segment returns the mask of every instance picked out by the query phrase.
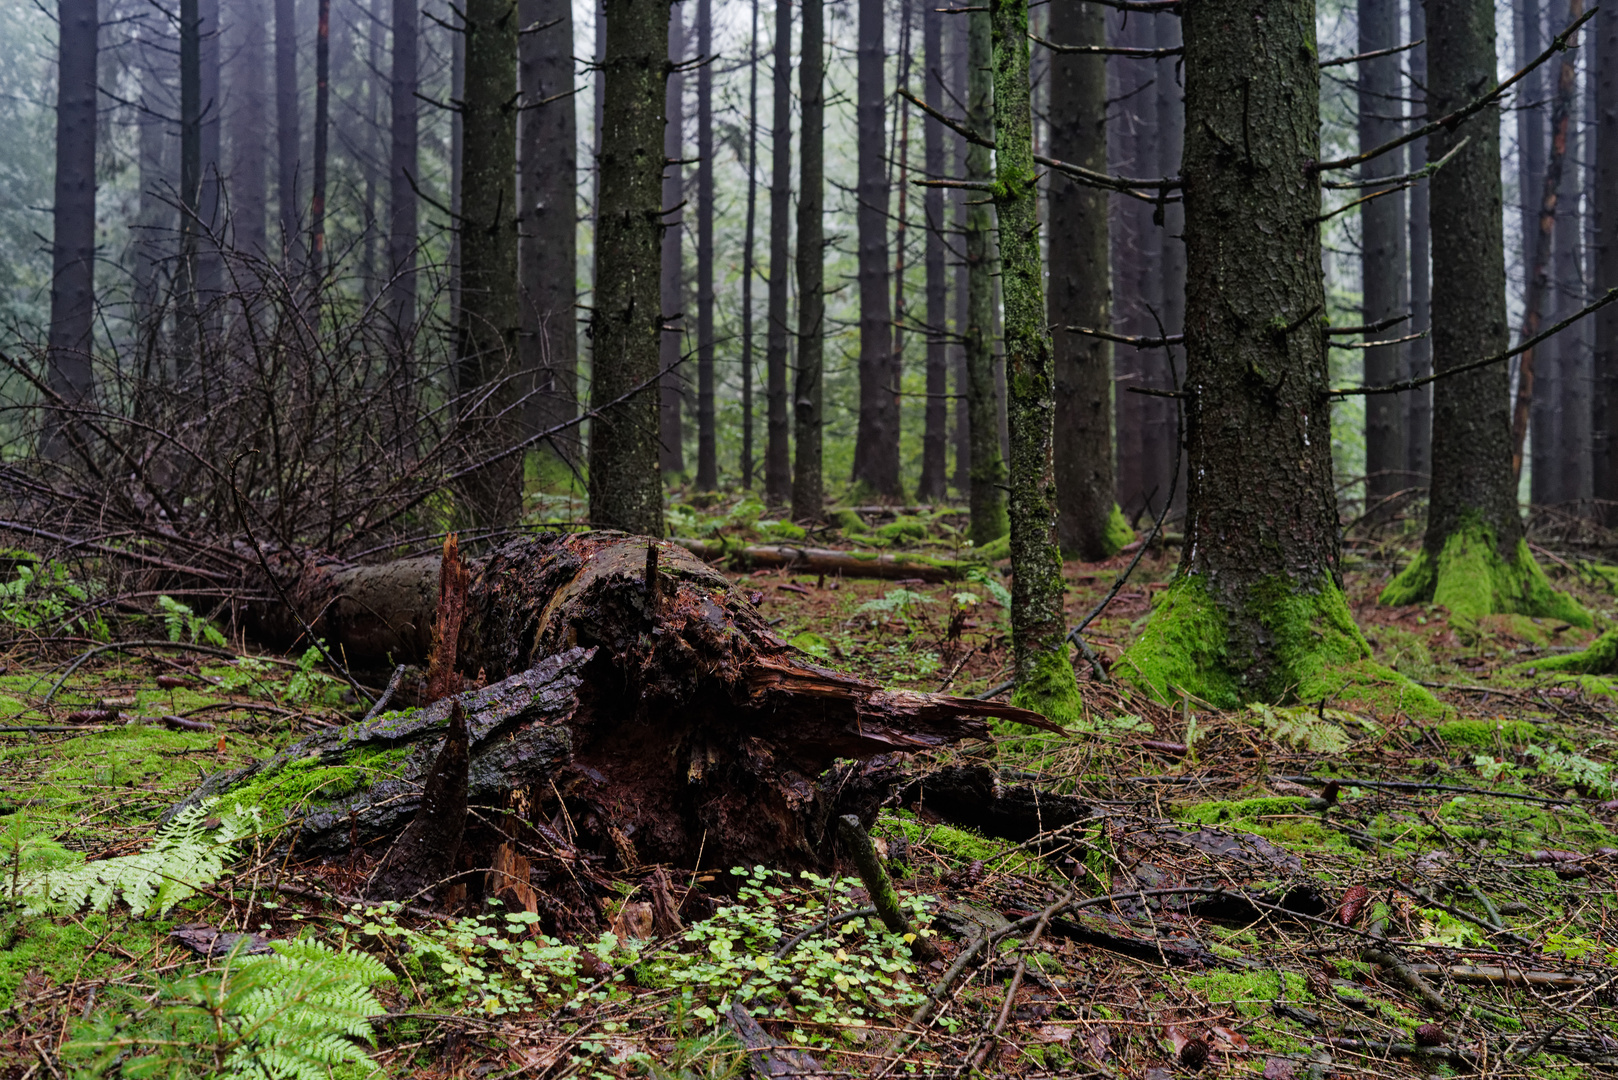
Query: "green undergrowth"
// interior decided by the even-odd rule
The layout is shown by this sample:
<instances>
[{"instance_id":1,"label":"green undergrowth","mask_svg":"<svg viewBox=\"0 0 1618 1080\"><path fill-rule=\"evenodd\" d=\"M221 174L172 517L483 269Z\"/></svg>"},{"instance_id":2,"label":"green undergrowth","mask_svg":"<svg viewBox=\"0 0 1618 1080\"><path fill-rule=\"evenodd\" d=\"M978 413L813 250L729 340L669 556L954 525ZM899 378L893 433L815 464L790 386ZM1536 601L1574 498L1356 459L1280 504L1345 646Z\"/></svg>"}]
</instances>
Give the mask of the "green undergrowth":
<instances>
[{"instance_id":1,"label":"green undergrowth","mask_svg":"<svg viewBox=\"0 0 1618 1080\"><path fill-rule=\"evenodd\" d=\"M1618 675L1618 627L1606 631L1588 646L1579 652L1537 659L1519 667L1531 666L1539 672L1560 672L1585 675Z\"/></svg>"},{"instance_id":2,"label":"green undergrowth","mask_svg":"<svg viewBox=\"0 0 1618 1080\"><path fill-rule=\"evenodd\" d=\"M1179 575L1159 597L1138 640L1123 652L1115 667L1120 676L1137 684L1158 700L1171 703L1186 693L1217 708L1236 709L1248 701L1326 703L1427 717L1441 715L1442 707L1424 688L1372 658L1370 648L1355 625L1341 591L1327 580L1305 591L1284 578L1272 578L1249 591L1249 615L1262 630L1272 662L1267 678L1255 684L1226 651L1230 635L1229 616L1208 592L1200 575Z\"/></svg>"},{"instance_id":3,"label":"green undergrowth","mask_svg":"<svg viewBox=\"0 0 1618 1080\"><path fill-rule=\"evenodd\" d=\"M1509 559L1500 553L1494 532L1476 518L1471 518L1450 535L1436 558L1425 548L1382 592L1378 602L1391 606L1431 603L1447 608L1453 617L1474 620L1493 614L1512 614L1559 619L1583 629L1594 625L1591 615L1572 597L1555 589L1532 555L1525 540L1519 540Z\"/></svg>"},{"instance_id":4,"label":"green undergrowth","mask_svg":"<svg viewBox=\"0 0 1618 1080\"><path fill-rule=\"evenodd\" d=\"M1305 797L1272 796L1237 800L1219 800L1193 804L1174 811L1174 819L1193 824L1233 829L1254 834L1296 853L1327 852L1347 855L1357 853L1340 832L1326 825L1322 817L1310 805L1312 800Z\"/></svg>"}]
</instances>

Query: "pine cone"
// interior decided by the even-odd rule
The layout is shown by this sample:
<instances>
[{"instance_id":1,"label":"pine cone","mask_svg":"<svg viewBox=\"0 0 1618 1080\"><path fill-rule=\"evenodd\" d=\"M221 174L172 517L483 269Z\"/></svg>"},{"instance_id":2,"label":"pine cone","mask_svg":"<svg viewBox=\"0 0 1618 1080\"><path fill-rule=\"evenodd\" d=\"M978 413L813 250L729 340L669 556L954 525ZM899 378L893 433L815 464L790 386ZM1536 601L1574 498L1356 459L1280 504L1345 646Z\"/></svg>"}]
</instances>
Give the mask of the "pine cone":
<instances>
[{"instance_id":1,"label":"pine cone","mask_svg":"<svg viewBox=\"0 0 1618 1080\"><path fill-rule=\"evenodd\" d=\"M1369 889L1363 885L1355 885L1345 893L1338 910L1338 919L1343 925L1352 926L1356 922L1370 897Z\"/></svg>"},{"instance_id":2,"label":"pine cone","mask_svg":"<svg viewBox=\"0 0 1618 1080\"><path fill-rule=\"evenodd\" d=\"M1446 1040L1443 1030L1437 1023L1427 1023L1419 1026L1415 1032L1415 1040L1418 1046L1439 1046L1444 1044Z\"/></svg>"},{"instance_id":3,"label":"pine cone","mask_svg":"<svg viewBox=\"0 0 1618 1080\"><path fill-rule=\"evenodd\" d=\"M1209 1049L1207 1043L1201 1039L1194 1038L1185 1043L1179 1054L1180 1065L1193 1070L1200 1070L1207 1064L1209 1056Z\"/></svg>"},{"instance_id":4,"label":"pine cone","mask_svg":"<svg viewBox=\"0 0 1618 1080\"><path fill-rule=\"evenodd\" d=\"M1328 1002L1334 1000L1334 994L1329 977L1322 971L1315 969L1308 972L1306 978L1306 984L1311 994L1319 1001Z\"/></svg>"}]
</instances>

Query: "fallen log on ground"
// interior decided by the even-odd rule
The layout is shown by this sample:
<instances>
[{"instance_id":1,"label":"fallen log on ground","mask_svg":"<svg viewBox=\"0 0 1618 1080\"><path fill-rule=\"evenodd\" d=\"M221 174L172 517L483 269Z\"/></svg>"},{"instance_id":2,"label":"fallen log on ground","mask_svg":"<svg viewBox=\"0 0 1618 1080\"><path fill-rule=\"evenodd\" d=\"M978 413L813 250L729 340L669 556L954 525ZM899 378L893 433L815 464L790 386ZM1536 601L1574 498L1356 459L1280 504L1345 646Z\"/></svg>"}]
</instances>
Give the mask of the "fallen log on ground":
<instances>
[{"instance_id":1,"label":"fallen log on ground","mask_svg":"<svg viewBox=\"0 0 1618 1080\"><path fill-rule=\"evenodd\" d=\"M784 569L796 573L880 579L916 579L931 583L962 579L970 568L984 566L982 562L938 559L918 554L850 551L781 544L771 545L749 545L727 544L722 541L680 538L672 541L706 561L716 563L723 561L733 570Z\"/></svg>"},{"instance_id":2,"label":"fallen log on ground","mask_svg":"<svg viewBox=\"0 0 1618 1080\"><path fill-rule=\"evenodd\" d=\"M260 806L272 820L295 824L293 847L303 855L333 856L368 847L376 853L415 818L456 705L465 715L467 825L460 870L489 867L493 850L507 843L530 864L568 872L596 857L724 869L745 861L804 867L825 860L836 814L857 813L867 823L899 779L898 771L868 760L892 752L924 750L987 734L989 716L1051 728L1038 714L978 700L884 689L817 665L774 634L740 589L678 545L596 532L511 542L473 568L456 639L457 666L464 679L489 685L430 705L313 736L258 766L210 779L196 795ZM387 589L354 568L311 566L287 591L317 633L357 665L417 658L430 640L437 574L416 561L381 568ZM266 632L291 632L272 610L258 613ZM838 758L869 762L831 769Z\"/></svg>"}]
</instances>

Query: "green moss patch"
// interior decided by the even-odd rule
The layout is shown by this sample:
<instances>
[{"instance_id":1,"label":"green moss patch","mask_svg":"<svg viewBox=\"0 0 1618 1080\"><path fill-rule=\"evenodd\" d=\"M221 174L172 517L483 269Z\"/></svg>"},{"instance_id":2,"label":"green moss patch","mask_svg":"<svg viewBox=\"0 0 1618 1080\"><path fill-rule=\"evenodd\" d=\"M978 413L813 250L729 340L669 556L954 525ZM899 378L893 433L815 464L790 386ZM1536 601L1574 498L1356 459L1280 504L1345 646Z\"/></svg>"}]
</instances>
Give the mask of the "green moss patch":
<instances>
[{"instance_id":1,"label":"green moss patch","mask_svg":"<svg viewBox=\"0 0 1618 1080\"><path fill-rule=\"evenodd\" d=\"M1534 725L1523 721L1476 719L1454 719L1438 724L1436 729L1440 737L1449 745L1463 745L1484 748L1493 748L1501 743L1520 746L1532 741L1540 734Z\"/></svg>"},{"instance_id":2,"label":"green moss patch","mask_svg":"<svg viewBox=\"0 0 1618 1080\"><path fill-rule=\"evenodd\" d=\"M1475 517L1468 519L1447 538L1436 560L1425 548L1383 591L1378 602L1393 606L1430 602L1444 607L1462 619L1478 619L1491 614L1512 614L1558 619L1585 629L1593 625L1592 617L1574 599L1554 589L1523 540L1519 540L1509 559L1500 554L1494 532Z\"/></svg>"},{"instance_id":3,"label":"green moss patch","mask_svg":"<svg viewBox=\"0 0 1618 1080\"><path fill-rule=\"evenodd\" d=\"M1171 702L1183 691L1220 708L1235 708L1248 701L1286 701L1356 703L1390 711L1401 709L1421 715L1438 715L1441 708L1427 691L1371 658L1370 649L1352 619L1341 591L1328 580L1308 589L1278 576L1249 590L1246 616L1261 627L1272 663L1268 677L1256 685L1248 671L1239 670L1229 655L1230 617L1211 596L1199 575L1180 575L1160 596L1140 638L1122 654L1115 669L1161 701Z\"/></svg>"},{"instance_id":4,"label":"green moss patch","mask_svg":"<svg viewBox=\"0 0 1618 1080\"><path fill-rule=\"evenodd\" d=\"M1112 556L1135 539L1135 532L1116 502L1110 512L1104 536L1104 547L1107 557Z\"/></svg>"},{"instance_id":5,"label":"green moss patch","mask_svg":"<svg viewBox=\"0 0 1618 1080\"><path fill-rule=\"evenodd\" d=\"M373 785L379 779L393 775L413 751L412 745L370 751L356 750L342 764L323 764L318 754L287 763L279 768L251 778L230 789L227 799L232 805L261 808L266 826L272 829L298 817L310 807L330 804Z\"/></svg>"},{"instance_id":6,"label":"green moss patch","mask_svg":"<svg viewBox=\"0 0 1618 1080\"><path fill-rule=\"evenodd\" d=\"M1533 661L1529 664L1538 671L1591 675L1618 675L1618 627L1605 632L1582 651Z\"/></svg>"},{"instance_id":7,"label":"green moss patch","mask_svg":"<svg viewBox=\"0 0 1618 1080\"><path fill-rule=\"evenodd\" d=\"M1020 681L1010 700L1011 706L1038 712L1052 722L1065 726L1081 725L1085 718L1083 698L1078 689L1075 675L1064 644L1056 650L1039 654L1036 660L1033 676Z\"/></svg>"}]
</instances>

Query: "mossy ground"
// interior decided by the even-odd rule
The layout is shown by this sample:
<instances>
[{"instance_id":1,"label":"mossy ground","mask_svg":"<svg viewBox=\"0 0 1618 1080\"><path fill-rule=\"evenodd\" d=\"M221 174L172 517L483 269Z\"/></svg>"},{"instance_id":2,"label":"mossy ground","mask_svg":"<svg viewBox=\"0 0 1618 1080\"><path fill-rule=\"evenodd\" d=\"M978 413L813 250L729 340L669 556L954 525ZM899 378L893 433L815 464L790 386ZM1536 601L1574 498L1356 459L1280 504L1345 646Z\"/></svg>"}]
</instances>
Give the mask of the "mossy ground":
<instances>
[{"instance_id":1,"label":"mossy ground","mask_svg":"<svg viewBox=\"0 0 1618 1080\"><path fill-rule=\"evenodd\" d=\"M909 814L883 813L872 834L910 852L890 866L902 896L922 898L930 914L957 905L1016 919L1075 886L1089 895L1154 865L1170 884L1209 873L1207 857L1172 846L1142 857L1130 833L1162 827L1264 837L1303 860L1296 883L1317 890L1326 922L1155 907L1144 917L1124 903L1073 926L1055 924L1031 951L1025 986L984 1074L1012 1077L1173 1069L1173 1030L1207 1040L1214 1057L1202 1075L1262 1075L1271 1059L1302 1064L1331 1036L1408 1044L1423 1008L1406 988L1360 956L1363 928L1334 930L1330 918L1349 886L1365 883L1390 935L1424 962L1485 962L1497 950L1545 967L1618 978L1618 950L1598 898L1611 893L1609 848L1618 847L1611 681L1560 661L1587 636L1561 619L1491 616L1459 621L1434 606L1379 607L1384 565L1370 560L1348 572L1338 608L1278 622L1290 643L1321 632L1328 660L1295 675L1294 704L1227 709L1197 691L1159 696L1099 683L1085 663L1077 671L1084 718L1067 737L1011 731L937 757L998 767L1002 780L1089 802L1098 813L1049 845L1012 843ZM206 772L270 754L304 731L301 716L223 708L195 714L219 724L214 732L177 732L148 724L89 732L10 733L0 738L0 846L12 835L21 865L40 867L135 850L150 836L156 814ZM817 646L826 662L890 687L976 694L1005 680L1010 661L1003 575L991 565L973 582L932 585L759 572L742 576L783 638ZM439 987L405 978L390 1010L433 1019L390 1022L378 1034L393 1076L448 1076L440 1051L418 1045L454 1027L458 1070L523 1067L514 1054L583 1053L582 1073L630 1048L701 1075L739 1074L745 1062L736 1045L694 1017L673 986L638 986L584 1012L547 1008L508 1018L497 1040L484 1020L456 1020ZM117 979L134 988L203 967L167 937L170 925L119 911L10 922L0 945L0 1005L14 1004L0 1068L26 1072L87 1004L91 979ZM204 684L159 691L152 678L171 666L111 655L79 672L49 709L40 706L49 667L73 653L41 659L20 650L0 680L0 713L10 725L65 725L68 713L110 699L149 718L242 699L337 723L336 696L314 707L286 697L288 668L263 669L231 695ZM1457 1007L1445 1028L1454 1043L1512 1060L1568 1016L1521 989L1441 983ZM334 940L345 928L319 904L255 887L251 860L172 919L238 928L244 916L283 937L313 925ZM1124 653L1175 603L1174 552L1151 551L1085 639L1118 681L1133 673ZM965 984L943 1017L906 1051L919 1072L950 1069L999 1012L1009 963ZM778 1036L809 1039L827 1069L864 1077L883 1067L881 1039L772 1018ZM278 813L365 781L358 771L308 765L257 794ZM1332 1070L1343 1076L1426 1077L1446 1067L1429 1059L1334 1049ZM1067 567L1069 622L1087 614L1131 556ZM1487 920L1475 883L1528 950L1391 888L1395 881L1422 887L1450 907ZM965 520L921 513L928 536L898 538L933 558L965 555ZM1618 602L1601 578L1547 565L1557 585L1609 619ZM1618 1010L1601 997L1570 1005L1580 1039L1618 1038ZM1525 1076L1605 1075L1613 1066L1578 1063L1553 1047L1517 1063ZM611 911L643 897L645 870L619 875L608 862L589 862L589 872L611 878ZM1192 939L1207 948L1201 967L1183 968L1127 949ZM313 888L351 889L366 867L287 867ZM1547 849L1589 856L1578 877L1538 859ZM902 587L907 602L882 618L860 608ZM702 893L709 869L671 868L671 880ZM749 535L769 536L768 512L747 508ZM691 503L692 512L712 520L731 513L724 502ZM1331 776L1343 781L1330 808L1314 802ZM891 515L855 515L868 530L894 522ZM1335 979L1323 997L1311 975L1326 968ZM870 1016L871 1026L900 1027L898 1014ZM1276 1006L1320 1016L1317 1028ZM706 949L677 939L663 949Z\"/></svg>"}]
</instances>

